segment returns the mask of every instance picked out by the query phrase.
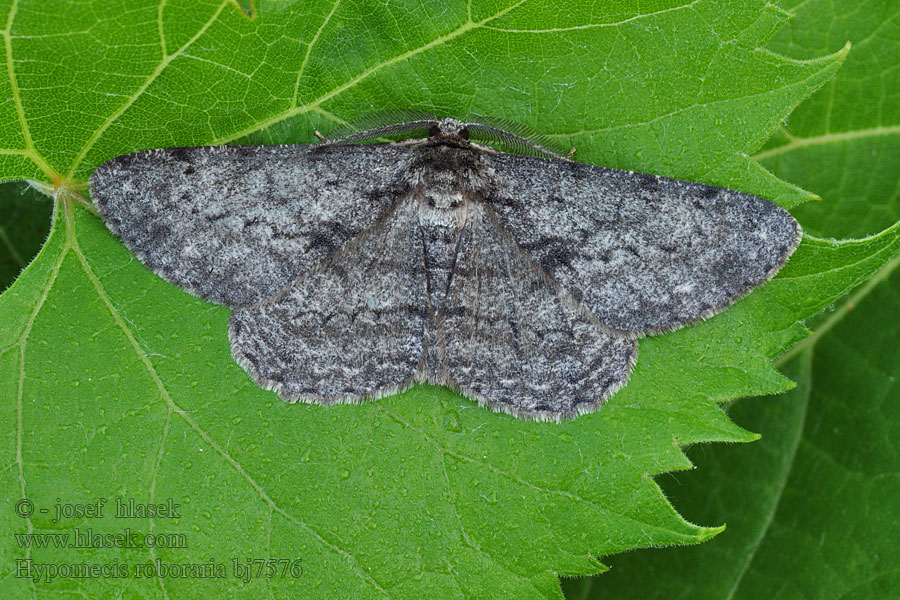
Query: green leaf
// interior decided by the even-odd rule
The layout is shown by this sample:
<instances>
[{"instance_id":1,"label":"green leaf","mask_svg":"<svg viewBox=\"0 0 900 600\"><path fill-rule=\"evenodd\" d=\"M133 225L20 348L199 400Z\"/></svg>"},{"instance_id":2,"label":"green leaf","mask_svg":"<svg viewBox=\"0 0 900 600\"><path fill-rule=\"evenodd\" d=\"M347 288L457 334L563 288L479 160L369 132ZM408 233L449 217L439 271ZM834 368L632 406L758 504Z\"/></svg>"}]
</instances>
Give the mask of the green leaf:
<instances>
[{"instance_id":1,"label":"green leaf","mask_svg":"<svg viewBox=\"0 0 900 600\"><path fill-rule=\"evenodd\" d=\"M0 516L2 555L16 559L0 565L0 585L8 598L73 592L89 597L244 597L561 598L557 575L590 574L605 568L593 558L642 546L696 543L721 531L688 523L674 510L650 476L691 466L679 446L704 441L749 441L757 437L731 423L718 404L742 395L780 392L793 384L767 363L808 333L800 323L872 275L900 249L897 227L864 242L834 243L808 238L778 277L724 313L695 327L642 341L633 380L599 412L562 424L525 422L483 409L447 389L425 386L377 402L345 406L288 405L256 387L230 357L226 332L228 311L197 300L150 274L79 201L90 171L112 156L143 148L228 142L310 142L312 131L380 109L406 107L511 118L577 146L579 160L726 185L794 206L811 195L774 177L749 157L797 104L831 77L847 54L841 43L808 60L790 60L761 48L789 15L766 2L659 2L651 8L542 5L521 2L255 3L252 19L232 3L17 1L5 3L6 102L0 105L0 178L27 178L52 189L58 207L50 237L32 264L0 299L0 373L4 506L25 498L50 511L19 518L11 508ZM119 564L131 569L158 560L167 565L224 563L227 577L65 577L21 577L25 559L36 565ZM173 534L176 548L21 548L22 533L72 533L75 528L101 533ZM100 498L179 503L179 518L53 518L54 503L94 503ZM303 575L238 580L231 560L301 559Z\"/></svg>"},{"instance_id":2,"label":"green leaf","mask_svg":"<svg viewBox=\"0 0 900 600\"><path fill-rule=\"evenodd\" d=\"M610 575L568 585L572 598L646 598L651 597L730 598L894 598L900 596L900 576L896 568L900 491L897 486L900 458L895 443L900 415L898 384L900 377L900 323L900 256L894 255L862 286L815 320L815 333L778 361L799 387L779 397L762 400L742 399L728 410L737 423L763 434L760 443L713 451L699 448L688 453L700 469L695 475L661 479L668 496L691 518L703 522L727 520L729 529L711 543L677 553L644 551L614 558ZM795 212L806 230L834 236L862 236L892 225L900 215L900 111L900 62L896 42L900 19L900 6L886 3L815 0L796 5L797 18L777 35L769 47L800 58L815 55L832 44L851 39L854 48L838 75L796 110L759 158L779 175L821 194L823 201L802 206Z\"/></svg>"}]
</instances>

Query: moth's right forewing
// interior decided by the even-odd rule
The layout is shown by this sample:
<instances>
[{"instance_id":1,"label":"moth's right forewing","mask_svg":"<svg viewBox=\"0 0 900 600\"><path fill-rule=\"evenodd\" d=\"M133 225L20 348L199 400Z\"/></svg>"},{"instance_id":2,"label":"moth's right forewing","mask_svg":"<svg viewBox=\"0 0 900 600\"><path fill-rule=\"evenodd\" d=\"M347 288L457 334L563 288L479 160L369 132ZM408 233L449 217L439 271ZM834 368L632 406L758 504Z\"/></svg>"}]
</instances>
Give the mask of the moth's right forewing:
<instances>
[{"instance_id":1,"label":"moth's right forewing","mask_svg":"<svg viewBox=\"0 0 900 600\"><path fill-rule=\"evenodd\" d=\"M175 148L138 152L113 159L97 169L90 179L92 197L108 226L143 263L166 280L202 298L230 306L247 305L271 295L339 249L376 221L400 195L395 170L404 149L386 145L368 146L260 146Z\"/></svg>"}]
</instances>

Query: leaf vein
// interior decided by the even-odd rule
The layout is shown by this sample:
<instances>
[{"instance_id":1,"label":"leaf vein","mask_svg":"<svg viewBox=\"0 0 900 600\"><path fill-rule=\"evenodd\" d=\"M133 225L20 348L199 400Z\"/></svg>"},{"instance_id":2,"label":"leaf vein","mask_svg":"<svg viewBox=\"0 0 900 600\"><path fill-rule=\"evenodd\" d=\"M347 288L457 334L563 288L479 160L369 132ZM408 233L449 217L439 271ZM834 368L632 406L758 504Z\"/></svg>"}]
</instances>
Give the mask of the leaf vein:
<instances>
[{"instance_id":1,"label":"leaf vein","mask_svg":"<svg viewBox=\"0 0 900 600\"><path fill-rule=\"evenodd\" d=\"M160 0L157 10L157 21L158 35L161 48L162 56L167 56L167 48L163 20L163 13L164 9L167 4L167 0Z\"/></svg>"},{"instance_id":2,"label":"leaf vein","mask_svg":"<svg viewBox=\"0 0 900 600\"><path fill-rule=\"evenodd\" d=\"M550 28L538 30L512 29L486 26L485 29L506 33L528 33L535 34L554 33L621 26L630 22L646 18L653 17L670 12L683 10L691 8L702 0L693 0L687 4L671 7L648 13L640 14L634 16L617 22L603 23L592 23L567 27Z\"/></svg>"},{"instance_id":3,"label":"leaf vein","mask_svg":"<svg viewBox=\"0 0 900 600\"><path fill-rule=\"evenodd\" d=\"M61 250L59 256L51 268L46 282L18 340L12 347L19 346L19 367L16 398L16 460L21 498L27 498L25 471L25 464L23 456L24 438L24 417L23 410L25 371L25 355L26 343L32 327L55 282L67 253L65 245ZM30 516L25 518L26 524L26 533L30 534L35 530ZM33 597L38 597L35 582L31 579L30 585ZM25 551L25 560L29 560L31 547L29 544Z\"/></svg>"},{"instance_id":4,"label":"leaf vein","mask_svg":"<svg viewBox=\"0 0 900 600\"><path fill-rule=\"evenodd\" d=\"M520 0L514 4L492 15L477 23L468 20L456 29L421 46L407 51L387 60L372 66L343 84L335 88L309 103L299 106L292 107L240 131L218 139L214 140L212 144L222 144L230 142L300 114L319 109L320 105L348 90L378 71L413 57L426 51L446 43L466 33L471 30L483 27L487 23L506 14L527 1Z\"/></svg>"},{"instance_id":5,"label":"leaf vein","mask_svg":"<svg viewBox=\"0 0 900 600\"><path fill-rule=\"evenodd\" d=\"M307 46L305 54L300 66L295 80L294 91L291 104L291 108L295 108L298 102L300 81L304 73L313 48L317 42L320 36L341 4L341 0L335 0L330 11L326 16Z\"/></svg>"},{"instance_id":6,"label":"leaf vein","mask_svg":"<svg viewBox=\"0 0 900 600\"><path fill-rule=\"evenodd\" d=\"M551 134L552 138L566 138L628 129L638 127L645 127L670 117L677 116L695 109L709 107L724 103L772 95L783 90L800 86L820 75L820 71L816 71L803 79L779 88L775 88L752 94L717 99L707 102L695 103L655 117L646 121L620 124L596 129L583 129L571 132Z\"/></svg>"},{"instance_id":7,"label":"leaf vein","mask_svg":"<svg viewBox=\"0 0 900 600\"><path fill-rule=\"evenodd\" d=\"M896 135L900 135L900 125L882 126L872 128L825 134L818 136L803 138L793 137L790 142L781 146L755 154L753 158L758 161L806 147L853 140L864 138Z\"/></svg>"},{"instance_id":8,"label":"leaf vein","mask_svg":"<svg viewBox=\"0 0 900 600\"><path fill-rule=\"evenodd\" d=\"M171 421L171 417L173 410L169 405L160 440L159 447L152 472L148 493L149 493L149 502L153 503L155 499L155 489L158 475L168 436L169 428ZM169 599L163 576L157 571L157 579L164 598ZM151 561L155 561L157 558L154 545L149 545L149 553ZM148 531L152 534L154 530L154 519L151 515L148 520Z\"/></svg>"},{"instance_id":9,"label":"leaf vein","mask_svg":"<svg viewBox=\"0 0 900 600\"><path fill-rule=\"evenodd\" d=\"M41 169L48 178L52 180L56 174L53 168L49 165L41 154L37 152L32 139L27 119L25 114L14 66L12 46L12 27L18 7L18 0L13 0L10 7L5 28L0 33L3 38L6 57L7 75L10 87L12 98L26 147L22 152L8 152L12 153L20 153L25 155L33 161L37 167Z\"/></svg>"},{"instance_id":10,"label":"leaf vein","mask_svg":"<svg viewBox=\"0 0 900 600\"><path fill-rule=\"evenodd\" d=\"M146 79L131 95L126 98L125 102L99 126L85 143L73 162L66 177L71 177L82 162L89 151L103 135L109 127L125 113L143 94L162 73L170 63L180 56L197 40L203 35L219 16L226 6L231 3L227 0L223 0L213 14L183 46L170 55L163 54L160 63Z\"/></svg>"}]
</instances>

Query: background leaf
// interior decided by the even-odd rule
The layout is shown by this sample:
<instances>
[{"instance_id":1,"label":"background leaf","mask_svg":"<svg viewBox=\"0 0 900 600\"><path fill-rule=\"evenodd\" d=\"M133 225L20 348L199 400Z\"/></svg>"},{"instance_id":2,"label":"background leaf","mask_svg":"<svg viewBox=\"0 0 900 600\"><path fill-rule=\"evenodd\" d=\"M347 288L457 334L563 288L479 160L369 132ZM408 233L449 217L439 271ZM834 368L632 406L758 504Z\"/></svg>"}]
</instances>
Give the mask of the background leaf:
<instances>
[{"instance_id":1,"label":"background leaf","mask_svg":"<svg viewBox=\"0 0 900 600\"><path fill-rule=\"evenodd\" d=\"M37 252L47 237L52 209L52 204L47 197L26 185L17 182L0 184L0 291L5 290L19 274Z\"/></svg>"},{"instance_id":2,"label":"background leaf","mask_svg":"<svg viewBox=\"0 0 900 600\"><path fill-rule=\"evenodd\" d=\"M896 446L900 409L897 381L900 376L900 323L900 258L892 258L862 287L813 321L816 332L780 361L799 387L775 399L741 399L728 410L736 422L764 436L751 446L720 449L692 448L689 455L699 468L696 474L660 478L666 493L688 516L701 522L727 520L729 529L709 544L675 553L648 550L612 558L612 572L594 581L568 582L570 598L891 598L900 596L900 573L896 568L895 552L900 534L896 519L900 506L897 484L900 462ZM900 60L900 6L887 2L811 1L787 7L797 11L796 19L776 35L769 47L798 58L813 56L832 44L852 39L853 49L838 75L798 108L758 157L779 175L822 195L823 202L806 204L795 211L805 230L832 236L866 236L891 225L900 215Z\"/></svg>"},{"instance_id":3,"label":"background leaf","mask_svg":"<svg viewBox=\"0 0 900 600\"><path fill-rule=\"evenodd\" d=\"M814 314L880 269L900 248L898 227L863 242L835 243L807 238L778 278L714 319L672 334L643 340L633 381L599 412L562 425L524 422L489 412L442 388L419 386L405 394L358 406L287 405L256 387L228 355L227 311L192 298L146 271L77 199L90 172L107 158L142 148L227 142L309 142L312 132L381 108L408 107L512 118L577 147L579 160L726 185L794 206L810 195L774 177L748 157L798 102L830 78L846 54L841 42L809 60L789 60L760 47L789 15L766 3L661 2L639 8L621 4L588 12L576 4L401 2L373 8L368 2L257 3L251 19L230 2L20 2L5 3L6 103L0 105L0 177L32 179L52 187L58 207L50 237L33 263L0 299L0 388L2 396L3 506L25 497L52 512L20 519L10 509L1 516L3 555L39 564L106 563L225 564L229 575L221 579L165 576L137 578L16 577L16 561L0 566L0 587L11 597L74 593L89 597L261 597L535 597L560 598L556 574L587 574L604 568L593 558L640 546L699 542L719 531L682 520L650 476L690 466L679 446L704 441L747 441L756 437L732 424L717 404L742 395L779 392L793 385L767 363L807 333L798 321ZM122 532L122 519L51 518L54 502L91 502L101 497L180 503L180 518L131 519L126 524L141 534L184 534L187 544L172 548L22 548L13 533ZM301 558L303 576L240 581L233 576L232 558Z\"/></svg>"}]
</instances>

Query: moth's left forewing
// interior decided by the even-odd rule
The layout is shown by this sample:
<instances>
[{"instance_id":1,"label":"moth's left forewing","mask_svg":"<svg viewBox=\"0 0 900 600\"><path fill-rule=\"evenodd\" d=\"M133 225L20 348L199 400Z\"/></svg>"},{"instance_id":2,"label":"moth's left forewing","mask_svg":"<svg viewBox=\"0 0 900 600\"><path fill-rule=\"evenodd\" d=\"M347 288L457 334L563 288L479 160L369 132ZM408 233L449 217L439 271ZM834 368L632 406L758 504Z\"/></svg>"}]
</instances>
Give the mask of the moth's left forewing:
<instances>
[{"instance_id":1,"label":"moth's left forewing","mask_svg":"<svg viewBox=\"0 0 900 600\"><path fill-rule=\"evenodd\" d=\"M716 314L777 272L800 242L800 227L787 211L763 199L732 190L667 178L562 161L501 154L483 157L493 178L484 196L522 248L531 254L551 278L564 287L602 322L615 329L638 335L667 331Z\"/></svg>"},{"instance_id":2,"label":"moth's left forewing","mask_svg":"<svg viewBox=\"0 0 900 600\"><path fill-rule=\"evenodd\" d=\"M233 355L259 385L276 390L285 400L314 401L325 404L381 397L404 389L411 384L421 357L425 323L426 285L421 255L422 242L414 202L401 198L376 225L363 233L329 259L272 297L253 305L237 308L232 314L229 329Z\"/></svg>"}]
</instances>

